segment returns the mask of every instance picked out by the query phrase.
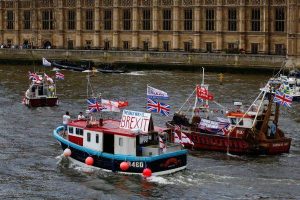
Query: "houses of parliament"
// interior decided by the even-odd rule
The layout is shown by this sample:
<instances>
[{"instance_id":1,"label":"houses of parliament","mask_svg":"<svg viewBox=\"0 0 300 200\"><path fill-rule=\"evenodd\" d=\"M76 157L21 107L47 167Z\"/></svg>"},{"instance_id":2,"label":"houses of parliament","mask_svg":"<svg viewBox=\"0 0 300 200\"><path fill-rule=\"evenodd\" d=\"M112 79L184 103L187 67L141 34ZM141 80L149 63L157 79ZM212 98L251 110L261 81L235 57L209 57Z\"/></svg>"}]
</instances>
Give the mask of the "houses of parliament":
<instances>
[{"instance_id":1,"label":"houses of parliament","mask_svg":"<svg viewBox=\"0 0 300 200\"><path fill-rule=\"evenodd\" d=\"M125 51L150 51L171 52L178 51L182 52L217 53L238 53L276 55L300 56L300 14L299 10L300 0L0 0L0 47L82 49L91 49Z\"/></svg>"}]
</instances>

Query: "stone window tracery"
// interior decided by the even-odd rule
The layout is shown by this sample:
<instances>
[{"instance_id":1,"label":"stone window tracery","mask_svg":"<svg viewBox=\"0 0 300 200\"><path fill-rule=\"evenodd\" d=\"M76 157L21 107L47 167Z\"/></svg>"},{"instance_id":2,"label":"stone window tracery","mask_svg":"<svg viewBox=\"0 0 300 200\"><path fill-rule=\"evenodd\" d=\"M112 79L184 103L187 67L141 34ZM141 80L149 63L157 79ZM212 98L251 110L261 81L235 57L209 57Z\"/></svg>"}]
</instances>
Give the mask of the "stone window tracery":
<instances>
[{"instance_id":1,"label":"stone window tracery","mask_svg":"<svg viewBox=\"0 0 300 200\"><path fill-rule=\"evenodd\" d=\"M64 0L64 6L67 7L75 7L76 5L76 0Z\"/></svg>"},{"instance_id":2,"label":"stone window tracery","mask_svg":"<svg viewBox=\"0 0 300 200\"><path fill-rule=\"evenodd\" d=\"M44 7L42 8L49 7L53 7L54 5L54 4L53 0L39 0L39 2L38 2L40 7Z\"/></svg>"},{"instance_id":3,"label":"stone window tracery","mask_svg":"<svg viewBox=\"0 0 300 200\"><path fill-rule=\"evenodd\" d=\"M103 0L103 6L108 7L114 6L113 5L113 4L112 0Z\"/></svg>"},{"instance_id":4,"label":"stone window tracery","mask_svg":"<svg viewBox=\"0 0 300 200\"><path fill-rule=\"evenodd\" d=\"M95 2L95 0L83 0L82 5L85 7L93 7Z\"/></svg>"},{"instance_id":5,"label":"stone window tracery","mask_svg":"<svg viewBox=\"0 0 300 200\"><path fill-rule=\"evenodd\" d=\"M147 7L152 5L152 0L142 0L142 6L143 6Z\"/></svg>"},{"instance_id":6,"label":"stone window tracery","mask_svg":"<svg viewBox=\"0 0 300 200\"><path fill-rule=\"evenodd\" d=\"M216 4L215 0L205 0L204 4L205 2L205 5L216 5Z\"/></svg>"},{"instance_id":7,"label":"stone window tracery","mask_svg":"<svg viewBox=\"0 0 300 200\"><path fill-rule=\"evenodd\" d=\"M182 6L192 6L193 4L193 0L183 0L182 4L184 5Z\"/></svg>"},{"instance_id":8,"label":"stone window tracery","mask_svg":"<svg viewBox=\"0 0 300 200\"><path fill-rule=\"evenodd\" d=\"M161 0L161 5L164 6L172 6L173 5L173 1L171 0Z\"/></svg>"},{"instance_id":9,"label":"stone window tracery","mask_svg":"<svg viewBox=\"0 0 300 200\"><path fill-rule=\"evenodd\" d=\"M20 3L20 7L23 8L30 8L31 6L31 1L21 1Z\"/></svg>"},{"instance_id":10,"label":"stone window tracery","mask_svg":"<svg viewBox=\"0 0 300 200\"><path fill-rule=\"evenodd\" d=\"M121 0L120 2L120 6L124 7L128 7L132 6L132 0Z\"/></svg>"}]
</instances>

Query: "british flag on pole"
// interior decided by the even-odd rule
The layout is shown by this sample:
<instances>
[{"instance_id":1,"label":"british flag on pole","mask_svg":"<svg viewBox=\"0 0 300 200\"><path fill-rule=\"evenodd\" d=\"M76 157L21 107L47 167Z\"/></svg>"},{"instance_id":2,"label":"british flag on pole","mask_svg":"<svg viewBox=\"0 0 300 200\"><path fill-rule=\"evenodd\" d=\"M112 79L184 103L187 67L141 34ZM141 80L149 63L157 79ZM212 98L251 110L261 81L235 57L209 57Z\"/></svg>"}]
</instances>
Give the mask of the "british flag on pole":
<instances>
[{"instance_id":1,"label":"british flag on pole","mask_svg":"<svg viewBox=\"0 0 300 200\"><path fill-rule=\"evenodd\" d=\"M291 107L291 105L293 97L282 92L278 91L276 91L274 98L274 102L278 103L279 104L284 106Z\"/></svg>"},{"instance_id":2,"label":"british flag on pole","mask_svg":"<svg viewBox=\"0 0 300 200\"><path fill-rule=\"evenodd\" d=\"M148 98L147 101L147 111L152 112L160 113L161 114L165 116L168 116L170 112L170 105L163 103L154 101L154 100Z\"/></svg>"},{"instance_id":3,"label":"british flag on pole","mask_svg":"<svg viewBox=\"0 0 300 200\"><path fill-rule=\"evenodd\" d=\"M104 109L105 109L105 107L101 105L102 104L98 102L96 98L89 98L91 99L87 99L88 107L90 113L95 112L99 112Z\"/></svg>"}]
</instances>

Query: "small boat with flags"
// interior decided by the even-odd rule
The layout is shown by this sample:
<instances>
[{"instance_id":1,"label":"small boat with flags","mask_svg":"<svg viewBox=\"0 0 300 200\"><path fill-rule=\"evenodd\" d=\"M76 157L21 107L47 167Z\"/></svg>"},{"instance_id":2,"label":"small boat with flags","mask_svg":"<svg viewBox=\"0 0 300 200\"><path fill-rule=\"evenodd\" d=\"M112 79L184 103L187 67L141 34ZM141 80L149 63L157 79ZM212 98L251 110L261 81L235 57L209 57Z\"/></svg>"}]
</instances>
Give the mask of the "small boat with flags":
<instances>
[{"instance_id":1,"label":"small boat with flags","mask_svg":"<svg viewBox=\"0 0 300 200\"><path fill-rule=\"evenodd\" d=\"M25 93L25 95L23 99L23 104L24 104L30 107L41 107L46 106L50 107L58 105L58 98L56 94L56 84L54 80L49 76L45 73L33 73L29 72L29 78L31 81L29 87ZM56 77L58 77L62 78L63 74L57 72Z\"/></svg>"},{"instance_id":2,"label":"small boat with flags","mask_svg":"<svg viewBox=\"0 0 300 200\"><path fill-rule=\"evenodd\" d=\"M285 62L283 66L280 70L275 76L269 79L267 85L266 83L265 87L260 88L260 90L265 91L269 93L272 93L273 95L278 91L282 92L292 97L292 101L300 101L300 70L293 67L292 69L286 68L288 69L288 73L284 74L283 72L285 68L286 63Z\"/></svg>"},{"instance_id":3,"label":"small boat with flags","mask_svg":"<svg viewBox=\"0 0 300 200\"><path fill-rule=\"evenodd\" d=\"M116 172L126 174L132 174L143 175L147 177L154 175L161 175L168 174L182 170L186 168L187 156L187 151L182 149L180 144L174 143L171 130L154 126L151 113L147 113L129 110L123 110L123 114L121 120L103 119L101 116L97 119L94 112L98 112L109 111L118 112L120 108L123 108L129 104L122 102L103 101L100 99L93 98L88 100L89 116L87 119L74 120L69 122L65 131L63 126L57 127L53 132L54 137L60 143L65 155L72 161L78 164L83 164L108 171Z\"/></svg>"},{"instance_id":4,"label":"small boat with flags","mask_svg":"<svg viewBox=\"0 0 300 200\"><path fill-rule=\"evenodd\" d=\"M279 127L279 112L281 101L281 97L274 95L266 96L267 91L262 91L246 111L241 110L242 102L234 102L237 109L229 111L225 111L225 118L208 119L208 114L211 113L208 103L209 101L213 101L213 96L208 90L208 86L203 81L201 85L197 85L193 93L195 93L195 101L191 118L181 110L174 114L173 119L166 124L168 128L170 128L174 131L177 142L182 144L187 148L191 148L197 150L204 150L219 151L234 154L264 154L271 155L284 153L288 153L291 145L291 138L286 137L284 133ZM199 106L199 99L201 99L201 105ZM273 105L273 101L277 102L275 106Z\"/></svg>"}]
</instances>

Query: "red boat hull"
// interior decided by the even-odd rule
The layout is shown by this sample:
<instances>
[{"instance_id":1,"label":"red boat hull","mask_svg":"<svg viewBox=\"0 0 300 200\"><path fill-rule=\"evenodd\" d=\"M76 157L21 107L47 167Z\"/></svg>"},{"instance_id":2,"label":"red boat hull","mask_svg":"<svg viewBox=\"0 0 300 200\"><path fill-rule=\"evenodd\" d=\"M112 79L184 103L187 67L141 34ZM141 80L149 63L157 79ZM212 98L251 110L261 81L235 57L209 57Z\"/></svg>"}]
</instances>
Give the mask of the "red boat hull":
<instances>
[{"instance_id":1,"label":"red boat hull","mask_svg":"<svg viewBox=\"0 0 300 200\"><path fill-rule=\"evenodd\" d=\"M288 153L290 149L291 142L290 138L283 137L278 139L266 139L264 140L254 139L250 137L246 137L247 133L240 137L234 133L232 136L215 134L205 133L194 131L189 131L181 130L181 132L185 134L195 145L184 143L184 147L196 150L207 150L212 151L227 152L232 154L236 154L243 155L241 154L270 155L274 155L284 153ZM175 128L171 125L167 124L168 127L172 129ZM180 131L175 131L180 138Z\"/></svg>"},{"instance_id":2,"label":"red boat hull","mask_svg":"<svg viewBox=\"0 0 300 200\"><path fill-rule=\"evenodd\" d=\"M48 107L57 106L58 104L58 99L57 97L49 98L38 98L34 99L26 98L25 96L25 105L26 105L30 107L42 107L46 106Z\"/></svg>"},{"instance_id":3,"label":"red boat hull","mask_svg":"<svg viewBox=\"0 0 300 200\"><path fill-rule=\"evenodd\" d=\"M196 132L187 133L189 132L184 132L191 140L195 144L193 145L184 144L188 148L192 148L196 150L208 150L215 151L228 152L234 154L259 154L272 155L284 153L288 153L290 148L291 139L287 138L275 139L271 139L262 141L258 141L254 143L249 142L242 138L230 137L212 134L208 134Z\"/></svg>"}]
</instances>

